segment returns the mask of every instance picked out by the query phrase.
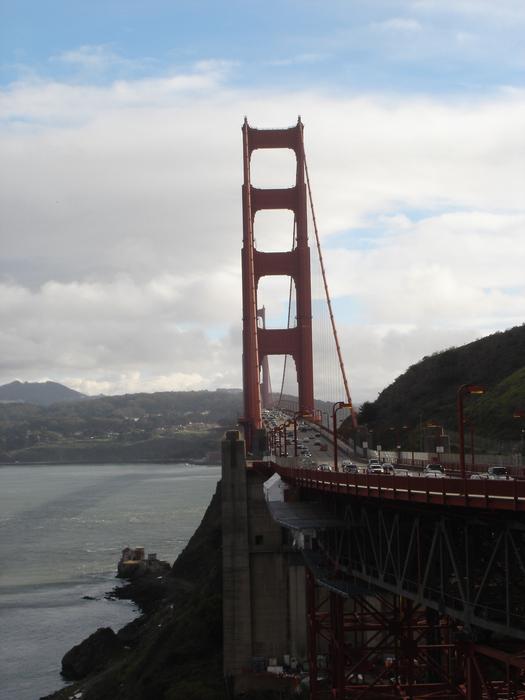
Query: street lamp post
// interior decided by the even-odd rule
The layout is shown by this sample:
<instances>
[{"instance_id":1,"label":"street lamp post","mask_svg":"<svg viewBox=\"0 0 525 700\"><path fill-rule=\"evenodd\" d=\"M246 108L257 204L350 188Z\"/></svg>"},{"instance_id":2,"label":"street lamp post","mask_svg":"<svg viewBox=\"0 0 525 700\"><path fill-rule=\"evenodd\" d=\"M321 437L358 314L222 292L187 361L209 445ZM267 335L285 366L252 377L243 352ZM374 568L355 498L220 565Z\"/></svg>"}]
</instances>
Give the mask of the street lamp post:
<instances>
[{"instance_id":1,"label":"street lamp post","mask_svg":"<svg viewBox=\"0 0 525 700\"><path fill-rule=\"evenodd\" d=\"M394 445L394 450L397 451L397 464L401 463L401 452L402 448L401 441L401 431L409 429L407 425L403 425L401 428L395 427L389 427L388 430L393 434L395 442Z\"/></svg>"},{"instance_id":2,"label":"street lamp post","mask_svg":"<svg viewBox=\"0 0 525 700\"><path fill-rule=\"evenodd\" d=\"M459 439L459 456L460 462L461 478L465 479L465 456L464 433L465 424L463 406L463 402L464 396L468 394L481 395L486 393L485 387L479 385L469 384L462 384L457 391L457 415Z\"/></svg>"},{"instance_id":3,"label":"street lamp post","mask_svg":"<svg viewBox=\"0 0 525 700\"><path fill-rule=\"evenodd\" d=\"M403 447L401 443L401 437L399 438L398 447L398 463L401 463L401 455ZM401 427L401 431L407 431L410 429L408 425L402 425ZM413 461L413 454L412 456L412 463Z\"/></svg>"},{"instance_id":4,"label":"street lamp post","mask_svg":"<svg viewBox=\"0 0 525 700\"><path fill-rule=\"evenodd\" d=\"M474 423L470 419L466 418L464 420L464 424L468 427L470 435L470 440L471 462L471 471L474 471L475 463L475 456L474 433Z\"/></svg>"},{"instance_id":5,"label":"street lamp post","mask_svg":"<svg viewBox=\"0 0 525 700\"><path fill-rule=\"evenodd\" d=\"M279 447L279 456L288 457L287 443L287 439L286 428L291 425L292 425L293 421L291 418L279 426L274 427L274 432L278 433ZM284 439L284 456L283 453L283 448L282 443Z\"/></svg>"},{"instance_id":6,"label":"street lamp post","mask_svg":"<svg viewBox=\"0 0 525 700\"><path fill-rule=\"evenodd\" d=\"M520 462L523 455L525 430L522 426L520 437ZM518 419L525 421L525 410L516 409L513 414L513 418Z\"/></svg>"},{"instance_id":7,"label":"street lamp post","mask_svg":"<svg viewBox=\"0 0 525 700\"><path fill-rule=\"evenodd\" d=\"M315 420L315 416L313 416L310 412L306 411L295 411L292 421L294 426L294 456L296 457L298 456L297 443L297 420L301 417L309 419Z\"/></svg>"},{"instance_id":8,"label":"street lamp post","mask_svg":"<svg viewBox=\"0 0 525 700\"><path fill-rule=\"evenodd\" d=\"M440 446L442 442L441 438L444 435L443 426L431 420L425 423L424 429L436 429L437 431L434 436L434 440L433 447L434 451L438 445L438 441ZM429 440L427 437L424 441L425 447L428 448L428 444ZM430 435L430 440L432 437Z\"/></svg>"},{"instance_id":9,"label":"street lamp post","mask_svg":"<svg viewBox=\"0 0 525 700\"><path fill-rule=\"evenodd\" d=\"M338 472L338 458L337 435L337 428L336 417L337 411L343 408L347 408L351 409L352 405L349 403L340 401L333 404L332 410L333 426L333 434L334 456L334 471Z\"/></svg>"}]
</instances>

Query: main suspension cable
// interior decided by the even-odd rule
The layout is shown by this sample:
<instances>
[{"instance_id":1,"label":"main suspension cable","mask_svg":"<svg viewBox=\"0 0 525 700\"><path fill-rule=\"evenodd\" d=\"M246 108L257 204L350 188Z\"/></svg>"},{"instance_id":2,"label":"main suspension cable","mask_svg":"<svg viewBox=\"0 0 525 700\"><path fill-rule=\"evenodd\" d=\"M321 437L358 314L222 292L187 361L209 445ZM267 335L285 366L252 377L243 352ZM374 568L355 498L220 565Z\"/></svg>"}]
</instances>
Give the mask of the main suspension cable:
<instances>
[{"instance_id":1,"label":"main suspension cable","mask_svg":"<svg viewBox=\"0 0 525 700\"><path fill-rule=\"evenodd\" d=\"M352 403L344 364L338 337L327 281L326 273L321 249L316 217L314 208L306 156L304 154L305 173L311 212L313 223L318 254L324 287L331 325L336 347L337 354L346 396L347 403L351 404L351 415L353 428L357 428L357 417Z\"/></svg>"}]
</instances>

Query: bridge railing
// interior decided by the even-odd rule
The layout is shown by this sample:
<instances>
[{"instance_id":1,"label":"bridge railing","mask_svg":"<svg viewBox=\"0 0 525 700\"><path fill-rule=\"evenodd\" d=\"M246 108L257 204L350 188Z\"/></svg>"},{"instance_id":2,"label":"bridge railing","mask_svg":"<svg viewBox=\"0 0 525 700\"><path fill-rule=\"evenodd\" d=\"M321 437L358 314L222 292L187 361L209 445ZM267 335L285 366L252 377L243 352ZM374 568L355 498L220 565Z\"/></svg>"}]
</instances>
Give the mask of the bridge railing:
<instances>
[{"instance_id":1,"label":"bridge railing","mask_svg":"<svg viewBox=\"0 0 525 700\"><path fill-rule=\"evenodd\" d=\"M442 478L387 475L336 473L304 468L299 469L280 465L275 462L265 462L266 466L276 472L286 481L301 487L314 490L359 497L454 506L479 509L498 510L525 511L525 481L513 480L494 481L485 479L473 480L457 478Z\"/></svg>"}]
</instances>

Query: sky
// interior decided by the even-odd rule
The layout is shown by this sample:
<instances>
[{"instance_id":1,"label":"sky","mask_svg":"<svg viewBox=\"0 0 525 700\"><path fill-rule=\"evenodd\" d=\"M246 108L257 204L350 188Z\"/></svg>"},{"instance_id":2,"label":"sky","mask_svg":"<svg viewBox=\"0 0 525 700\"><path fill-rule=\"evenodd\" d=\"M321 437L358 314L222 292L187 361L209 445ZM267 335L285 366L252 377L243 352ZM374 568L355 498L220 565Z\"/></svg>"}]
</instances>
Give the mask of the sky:
<instances>
[{"instance_id":1,"label":"sky","mask_svg":"<svg viewBox=\"0 0 525 700\"><path fill-rule=\"evenodd\" d=\"M241 387L241 366L242 120L260 128L292 127L301 116L318 223L336 318L354 403L370 400L421 357L524 323L525 299L525 3L521 0L187 0L0 0L0 382L55 380L88 394ZM252 184L263 187L290 186L294 165L292 153L255 152L252 163ZM268 251L289 247L289 220L264 213L256 223L257 246ZM260 299L278 326L286 307L282 284L261 284Z\"/></svg>"}]
</instances>

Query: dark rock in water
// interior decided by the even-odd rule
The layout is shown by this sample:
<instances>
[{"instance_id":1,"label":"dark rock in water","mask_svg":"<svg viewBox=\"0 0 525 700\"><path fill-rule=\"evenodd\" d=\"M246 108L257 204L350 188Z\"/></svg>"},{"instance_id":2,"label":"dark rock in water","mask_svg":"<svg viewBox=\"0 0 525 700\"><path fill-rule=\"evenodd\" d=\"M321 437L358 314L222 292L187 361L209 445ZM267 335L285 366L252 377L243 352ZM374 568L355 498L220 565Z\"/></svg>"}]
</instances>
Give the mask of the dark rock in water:
<instances>
[{"instance_id":1,"label":"dark rock in water","mask_svg":"<svg viewBox=\"0 0 525 700\"><path fill-rule=\"evenodd\" d=\"M97 598L92 596L86 595L84 595L83 598L85 600L89 600L93 601L97 600Z\"/></svg>"},{"instance_id":2,"label":"dark rock in water","mask_svg":"<svg viewBox=\"0 0 525 700\"><path fill-rule=\"evenodd\" d=\"M115 590L113 597L132 599L145 613L121 629L115 636L101 629L78 647L89 645L91 639L97 647L96 635L103 632L109 643L107 650L101 651L102 665L74 685L65 687L41 700L70 700L77 693L81 693L82 700L226 700L222 666L222 573L220 484L201 523L170 571L146 574ZM94 663L98 655L85 654L90 663ZM75 647L65 658L79 648Z\"/></svg>"},{"instance_id":3,"label":"dark rock in water","mask_svg":"<svg viewBox=\"0 0 525 700\"><path fill-rule=\"evenodd\" d=\"M108 627L99 629L78 645L74 647L65 654L62 660L62 675L69 680L77 680L83 678L93 671L99 671L106 667L111 658L123 648L123 644L111 628Z\"/></svg>"},{"instance_id":4,"label":"dark rock in water","mask_svg":"<svg viewBox=\"0 0 525 700\"><path fill-rule=\"evenodd\" d=\"M158 576L147 572L130 580L129 583L123 586L116 587L111 593L106 595L107 598L126 600L132 600L140 609L143 613L151 613L159 606L160 602L172 592L176 586L176 582L171 575Z\"/></svg>"}]
</instances>

